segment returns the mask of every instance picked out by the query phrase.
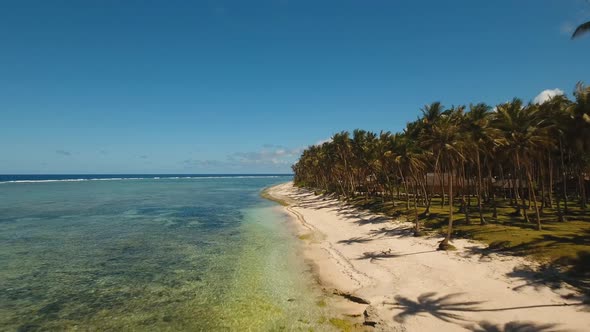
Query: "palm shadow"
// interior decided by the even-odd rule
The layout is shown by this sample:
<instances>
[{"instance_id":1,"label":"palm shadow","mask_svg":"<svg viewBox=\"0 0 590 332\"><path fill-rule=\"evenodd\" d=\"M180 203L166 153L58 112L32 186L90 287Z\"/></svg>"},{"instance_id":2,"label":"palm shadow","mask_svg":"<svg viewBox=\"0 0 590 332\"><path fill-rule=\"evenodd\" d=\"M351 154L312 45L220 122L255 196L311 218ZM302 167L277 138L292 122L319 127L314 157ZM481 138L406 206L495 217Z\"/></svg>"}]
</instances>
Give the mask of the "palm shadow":
<instances>
[{"instance_id":1,"label":"palm shadow","mask_svg":"<svg viewBox=\"0 0 590 332\"><path fill-rule=\"evenodd\" d=\"M516 291L529 287L539 290L545 287L548 287L552 289L560 289L563 285L563 277L556 267L550 265L546 265L536 269L526 266L517 267L505 275L508 277L518 279L524 282L523 284L511 288Z\"/></svg>"},{"instance_id":2,"label":"palm shadow","mask_svg":"<svg viewBox=\"0 0 590 332\"><path fill-rule=\"evenodd\" d=\"M552 289L558 289L562 288L567 284L579 291L580 295L567 295L566 299L575 298L587 304L590 304L590 272L588 266L590 266L590 253L584 252L579 252L576 258L567 257L568 263L567 265L554 262L543 265L536 270L526 266L515 267L511 272L507 273L507 277L515 278L524 282L522 284L513 288L515 290L519 290L528 287L532 287L537 290L543 287L548 287Z\"/></svg>"},{"instance_id":3,"label":"palm shadow","mask_svg":"<svg viewBox=\"0 0 590 332\"><path fill-rule=\"evenodd\" d=\"M429 253L433 253L438 251L436 250L431 250L416 252L400 254L392 253L392 249L390 249L386 251L374 252L364 252L361 256L356 259L359 260L370 260L370 262L387 258L395 258L399 257L415 255Z\"/></svg>"},{"instance_id":4,"label":"palm shadow","mask_svg":"<svg viewBox=\"0 0 590 332\"><path fill-rule=\"evenodd\" d=\"M490 258L491 254L496 254L500 255L505 254L505 250L509 247L510 243L509 241L494 241L486 247L477 246L473 246L465 247L465 255L468 256L476 255L480 256L480 260L486 258Z\"/></svg>"},{"instance_id":5,"label":"palm shadow","mask_svg":"<svg viewBox=\"0 0 590 332\"><path fill-rule=\"evenodd\" d=\"M379 229L374 229L370 231L369 230L369 235L375 237L381 236L382 237L393 237L414 236L414 228L412 227L403 227L399 227L389 228L383 227Z\"/></svg>"},{"instance_id":6,"label":"palm shadow","mask_svg":"<svg viewBox=\"0 0 590 332\"><path fill-rule=\"evenodd\" d=\"M392 258L397 257L399 256L391 252L391 250L387 251L375 252L364 252L361 256L356 259L359 260L369 260L371 263L377 260L381 260L387 258Z\"/></svg>"},{"instance_id":7,"label":"palm shadow","mask_svg":"<svg viewBox=\"0 0 590 332\"><path fill-rule=\"evenodd\" d=\"M370 224L379 224L386 223L392 220L391 219L391 218L383 216L374 216L370 218L364 218L360 217L358 220L354 221L354 223L360 225L360 226Z\"/></svg>"},{"instance_id":8,"label":"palm shadow","mask_svg":"<svg viewBox=\"0 0 590 332\"><path fill-rule=\"evenodd\" d=\"M539 308L573 306L584 306L584 303L544 304L521 306L494 308L482 308L478 306L485 301L461 301L456 299L463 293L455 293L438 297L436 292L430 292L419 295L416 301L399 295L394 298L396 302L392 303L383 303L391 306L391 309L397 309L402 311L393 317L396 322L404 322L407 317L414 316L419 316L427 314L446 322L455 323L467 321L460 313L471 312L491 312L521 310ZM509 327L515 327L519 325L514 324ZM511 331L521 331L519 330L508 330Z\"/></svg>"},{"instance_id":9,"label":"palm shadow","mask_svg":"<svg viewBox=\"0 0 590 332\"><path fill-rule=\"evenodd\" d=\"M397 322L404 322L408 317L415 316L420 316L427 314L446 322L453 323L466 320L456 312L462 312L475 311L483 301L456 301L456 298L462 295L461 293L456 293L438 297L436 292L422 293L415 301L405 297L398 295L394 298L396 302L392 303L384 303L393 307L391 309L403 310L392 318Z\"/></svg>"},{"instance_id":10,"label":"palm shadow","mask_svg":"<svg viewBox=\"0 0 590 332\"><path fill-rule=\"evenodd\" d=\"M373 239L368 238L354 237L353 238L342 240L341 240L336 243L349 245L354 244L361 244L369 242L373 240Z\"/></svg>"},{"instance_id":11,"label":"palm shadow","mask_svg":"<svg viewBox=\"0 0 590 332\"><path fill-rule=\"evenodd\" d=\"M532 322L514 321L509 322L502 325L494 324L490 322L486 321L481 321L476 324L464 327L473 332L560 332L566 330L561 330L555 329L557 326L557 324L540 324Z\"/></svg>"}]
</instances>

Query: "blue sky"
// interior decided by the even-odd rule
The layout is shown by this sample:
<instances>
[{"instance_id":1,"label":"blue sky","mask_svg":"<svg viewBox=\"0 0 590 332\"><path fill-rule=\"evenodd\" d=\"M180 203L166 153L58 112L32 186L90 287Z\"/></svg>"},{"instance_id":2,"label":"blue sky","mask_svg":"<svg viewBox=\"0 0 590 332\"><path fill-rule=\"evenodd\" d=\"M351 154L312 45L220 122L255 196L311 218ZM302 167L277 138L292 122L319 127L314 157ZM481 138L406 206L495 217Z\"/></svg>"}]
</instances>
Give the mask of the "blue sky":
<instances>
[{"instance_id":1,"label":"blue sky","mask_svg":"<svg viewBox=\"0 0 590 332\"><path fill-rule=\"evenodd\" d=\"M303 147L328 138L336 131L358 128L396 131L416 118L422 105L439 100L448 106L482 101L493 105L518 96L530 101L545 89L560 89L570 94L578 80L590 82L590 35L573 41L569 37L574 26L590 18L590 3L584 0L456 1L303 1L283 0L261 1L25 1L0 1L0 173L240 173L287 172Z\"/></svg>"}]
</instances>

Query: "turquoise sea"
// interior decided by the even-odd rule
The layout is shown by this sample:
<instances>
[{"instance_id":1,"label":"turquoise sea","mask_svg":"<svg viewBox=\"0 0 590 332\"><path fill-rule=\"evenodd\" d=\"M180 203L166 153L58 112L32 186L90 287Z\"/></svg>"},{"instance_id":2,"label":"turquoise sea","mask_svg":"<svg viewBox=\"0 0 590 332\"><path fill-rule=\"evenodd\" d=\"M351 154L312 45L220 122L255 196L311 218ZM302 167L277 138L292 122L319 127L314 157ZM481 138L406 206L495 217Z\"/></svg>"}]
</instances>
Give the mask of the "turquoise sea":
<instances>
[{"instance_id":1,"label":"turquoise sea","mask_svg":"<svg viewBox=\"0 0 590 332\"><path fill-rule=\"evenodd\" d=\"M140 177L129 178L102 176L98 178L13 179L4 177L0 182L0 330L13 331L81 330L140 331L152 330L223 331L239 331L326 330L331 328L325 321L329 314L322 304L322 295L314 285L313 278L298 251L299 241L289 228L288 216L274 203L258 196L264 187L290 180L289 176Z\"/></svg>"}]
</instances>

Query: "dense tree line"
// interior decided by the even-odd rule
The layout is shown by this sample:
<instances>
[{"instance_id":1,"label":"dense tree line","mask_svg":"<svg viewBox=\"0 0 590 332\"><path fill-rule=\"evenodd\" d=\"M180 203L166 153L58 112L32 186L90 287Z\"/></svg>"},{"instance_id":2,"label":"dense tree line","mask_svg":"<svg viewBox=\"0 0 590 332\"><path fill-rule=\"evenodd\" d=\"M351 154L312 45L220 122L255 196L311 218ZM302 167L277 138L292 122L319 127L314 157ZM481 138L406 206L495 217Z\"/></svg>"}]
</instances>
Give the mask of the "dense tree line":
<instances>
[{"instance_id":1,"label":"dense tree line","mask_svg":"<svg viewBox=\"0 0 590 332\"><path fill-rule=\"evenodd\" d=\"M541 216L544 208L555 208L558 221L564 221L574 203L584 210L588 203L588 177L590 173L590 88L578 82L572 100L560 94L541 104L530 103L525 104L517 98L493 108L483 103L445 108L438 101L421 109L422 115L398 133L384 132L378 133L357 129L350 133L345 131L333 135L330 141L307 148L293 168L295 184L347 199L362 196L366 199L377 198L397 204L405 204L406 209L415 211L416 234L420 232L419 207L424 215L429 215L434 197L443 206L448 206L448 225L446 238L441 242L441 249L446 248L451 237L453 225L453 213L457 204L469 223L469 213L477 210L480 224L488 223L483 213L484 209L493 211L492 219L497 217L496 200L504 199L515 208L514 214L528 222L535 222L538 230L542 229ZM472 197L476 203L471 211L470 206Z\"/></svg>"}]
</instances>

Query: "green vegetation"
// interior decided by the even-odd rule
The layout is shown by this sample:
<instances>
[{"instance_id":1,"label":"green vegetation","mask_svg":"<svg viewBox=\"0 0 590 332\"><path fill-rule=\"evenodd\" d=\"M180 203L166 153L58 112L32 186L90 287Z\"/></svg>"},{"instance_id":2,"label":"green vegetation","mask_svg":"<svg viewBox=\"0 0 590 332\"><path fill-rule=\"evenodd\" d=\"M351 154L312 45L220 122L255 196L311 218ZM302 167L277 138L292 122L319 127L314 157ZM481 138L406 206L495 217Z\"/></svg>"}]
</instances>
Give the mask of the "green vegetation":
<instances>
[{"instance_id":1,"label":"green vegetation","mask_svg":"<svg viewBox=\"0 0 590 332\"><path fill-rule=\"evenodd\" d=\"M590 214L587 209L590 186L590 88L578 83L574 92L575 101L559 95L541 104L525 104L517 98L492 108L483 103L446 109L438 102L424 106L421 117L407 125L401 133L382 132L378 134L358 129L352 133L342 132L335 134L329 142L309 147L293 167L295 184L320 193L332 194L355 205L395 216L404 216L414 223L413 232L417 236L425 232L442 232L445 236L438 249L449 250L452 236L469 237L489 244L488 251L529 256L566 268L589 281L590 233Z\"/></svg>"},{"instance_id":2,"label":"green vegetation","mask_svg":"<svg viewBox=\"0 0 590 332\"><path fill-rule=\"evenodd\" d=\"M483 216L491 222L484 225L476 223L467 223L464 215L454 221L453 235L476 240L488 244L488 251L481 252L482 256L492 252L523 256L530 256L544 263L555 262L567 263L575 260L580 253L586 252L590 253L590 214L584 215L584 211L577 208L571 208L569 222L555 222L555 209L544 209L541 219L544 226L542 231L536 230L533 225L511 215L514 209L508 205L510 201L499 201L497 206L498 218L493 219L493 210L484 209ZM447 209L439 207L440 199L433 198L434 203L429 216L420 215L423 233L430 234L446 233L446 224L448 216ZM373 199L367 203L362 197L348 201L353 205L376 212L403 218L412 218L412 214L400 208L393 208L391 204L383 204L380 199ZM470 212L470 219L474 221L478 216L477 212ZM457 212L460 208L460 204L454 206Z\"/></svg>"},{"instance_id":3,"label":"green vegetation","mask_svg":"<svg viewBox=\"0 0 590 332\"><path fill-rule=\"evenodd\" d=\"M344 319L336 318L330 318L329 321L332 325L338 329L343 332L349 332L353 330L353 326L355 326L349 321Z\"/></svg>"}]
</instances>

